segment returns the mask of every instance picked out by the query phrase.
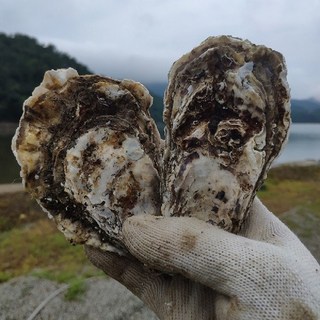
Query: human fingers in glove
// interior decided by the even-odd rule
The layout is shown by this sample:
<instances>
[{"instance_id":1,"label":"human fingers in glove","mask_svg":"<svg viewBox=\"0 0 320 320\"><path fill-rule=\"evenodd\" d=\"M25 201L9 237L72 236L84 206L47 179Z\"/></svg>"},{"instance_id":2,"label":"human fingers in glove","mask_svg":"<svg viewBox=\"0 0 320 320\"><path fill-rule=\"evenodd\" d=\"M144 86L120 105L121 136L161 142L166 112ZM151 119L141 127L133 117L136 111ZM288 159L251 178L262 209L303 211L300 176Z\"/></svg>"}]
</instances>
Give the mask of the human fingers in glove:
<instances>
[{"instance_id":1,"label":"human fingers in glove","mask_svg":"<svg viewBox=\"0 0 320 320\"><path fill-rule=\"evenodd\" d=\"M124 285L142 300L162 319L277 319L281 320L298 319L320 319L320 266L310 253L299 240L286 226L264 207L256 197L247 221L239 235L232 234L194 218L181 217L177 218L163 218L148 216L138 216L130 218L125 222L123 230L123 241L130 252L135 258L121 257L116 254L89 247L86 248L87 255L93 264Z\"/></svg>"}]
</instances>

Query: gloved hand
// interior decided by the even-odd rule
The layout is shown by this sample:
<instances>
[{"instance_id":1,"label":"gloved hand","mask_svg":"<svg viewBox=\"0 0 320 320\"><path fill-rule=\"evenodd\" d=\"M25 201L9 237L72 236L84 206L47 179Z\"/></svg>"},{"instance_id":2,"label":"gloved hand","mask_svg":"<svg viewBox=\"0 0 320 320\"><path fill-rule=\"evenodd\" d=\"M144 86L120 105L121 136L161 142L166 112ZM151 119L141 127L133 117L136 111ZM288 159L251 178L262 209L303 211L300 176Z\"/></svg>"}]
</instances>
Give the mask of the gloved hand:
<instances>
[{"instance_id":1,"label":"gloved hand","mask_svg":"<svg viewBox=\"0 0 320 320\"><path fill-rule=\"evenodd\" d=\"M291 231L277 218L264 207L256 197L249 216L239 235L232 234L197 219L188 217L168 218L149 216L135 216L128 219L123 226L123 241L133 257L121 257L114 253L104 252L92 247L86 247L87 254L92 263L109 275L120 282L146 303L161 319L210 319L247 320L252 319L303 320L320 319L320 266L311 254Z\"/></svg>"}]
</instances>

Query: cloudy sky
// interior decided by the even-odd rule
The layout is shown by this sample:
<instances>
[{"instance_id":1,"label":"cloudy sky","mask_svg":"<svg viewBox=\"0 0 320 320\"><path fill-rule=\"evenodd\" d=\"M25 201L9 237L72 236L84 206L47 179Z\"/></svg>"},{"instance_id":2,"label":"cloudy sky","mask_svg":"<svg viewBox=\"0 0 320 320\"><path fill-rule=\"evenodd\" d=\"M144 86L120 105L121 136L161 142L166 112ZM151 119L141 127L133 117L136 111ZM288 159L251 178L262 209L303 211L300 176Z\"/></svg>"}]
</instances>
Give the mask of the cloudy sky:
<instances>
[{"instance_id":1,"label":"cloudy sky","mask_svg":"<svg viewBox=\"0 0 320 320\"><path fill-rule=\"evenodd\" d=\"M205 0L67 0L54 1L38 0L0 0L0 32L13 33L23 33L37 38L42 44L52 43L61 51L67 52L95 72L119 78L132 78L146 83L166 81L168 70L174 61L197 45L208 36L226 34L248 39L257 44L263 44L283 53L288 65L288 78L293 98L303 98L314 97L320 100L320 0Z\"/></svg>"}]
</instances>

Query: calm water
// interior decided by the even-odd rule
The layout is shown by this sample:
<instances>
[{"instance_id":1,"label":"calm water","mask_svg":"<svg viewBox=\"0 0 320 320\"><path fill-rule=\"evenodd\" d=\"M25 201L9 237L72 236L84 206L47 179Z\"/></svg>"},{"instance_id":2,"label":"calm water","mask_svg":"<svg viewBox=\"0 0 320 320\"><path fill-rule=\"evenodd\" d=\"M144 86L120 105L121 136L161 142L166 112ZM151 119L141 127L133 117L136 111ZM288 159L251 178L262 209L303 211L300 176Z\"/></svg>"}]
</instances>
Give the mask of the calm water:
<instances>
[{"instance_id":1,"label":"calm water","mask_svg":"<svg viewBox=\"0 0 320 320\"><path fill-rule=\"evenodd\" d=\"M1 136L0 134L0 183L8 183L19 182L21 181L19 175L19 167L11 151L11 140L13 135Z\"/></svg>"},{"instance_id":2,"label":"calm water","mask_svg":"<svg viewBox=\"0 0 320 320\"><path fill-rule=\"evenodd\" d=\"M279 158L274 163L282 163L307 160L311 159L320 161L320 124L294 124L291 126L289 140L285 148ZM0 136L0 183L6 183L19 182L19 168L12 154L10 147L12 136Z\"/></svg>"},{"instance_id":3,"label":"calm water","mask_svg":"<svg viewBox=\"0 0 320 320\"><path fill-rule=\"evenodd\" d=\"M276 161L276 163L284 163L297 161L310 160L320 160L320 124L292 124L289 135L289 140L287 144L282 152L280 156Z\"/></svg>"}]
</instances>

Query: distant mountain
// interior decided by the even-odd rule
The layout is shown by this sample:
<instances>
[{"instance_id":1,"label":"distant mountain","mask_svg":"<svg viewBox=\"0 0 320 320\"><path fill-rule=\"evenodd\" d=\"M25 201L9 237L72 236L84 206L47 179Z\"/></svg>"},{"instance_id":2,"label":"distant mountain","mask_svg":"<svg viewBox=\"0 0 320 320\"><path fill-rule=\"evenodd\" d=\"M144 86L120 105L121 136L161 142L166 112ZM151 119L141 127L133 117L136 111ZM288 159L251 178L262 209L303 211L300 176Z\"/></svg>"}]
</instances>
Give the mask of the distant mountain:
<instances>
[{"instance_id":1,"label":"distant mountain","mask_svg":"<svg viewBox=\"0 0 320 320\"><path fill-rule=\"evenodd\" d=\"M320 101L313 99L299 100L293 99L291 100L292 120L293 122L304 123L319 123L320 121Z\"/></svg>"},{"instance_id":2,"label":"distant mountain","mask_svg":"<svg viewBox=\"0 0 320 320\"><path fill-rule=\"evenodd\" d=\"M47 46L39 44L37 40L26 35L16 34L12 36L0 33L0 117L0 122L17 122L21 116L23 101L30 96L34 88L39 85L42 80L45 70L71 67L75 68L81 74L86 74L91 73L88 68L65 53L61 53L52 45Z\"/></svg>"},{"instance_id":3,"label":"distant mountain","mask_svg":"<svg viewBox=\"0 0 320 320\"><path fill-rule=\"evenodd\" d=\"M313 99L291 99L291 113L292 121L298 123L320 123L320 101ZM166 88L167 84L166 82L160 82L156 83L150 83L145 86L150 90L150 92L156 95L155 101L156 99L155 107L153 108L158 108L163 107L161 97L163 97L164 92ZM158 110L158 111L153 110L152 113L158 115L162 113Z\"/></svg>"},{"instance_id":4,"label":"distant mountain","mask_svg":"<svg viewBox=\"0 0 320 320\"><path fill-rule=\"evenodd\" d=\"M36 39L20 34L12 35L0 34L0 122L17 122L21 116L23 101L32 94L33 89L41 82L45 70L69 67L74 67L81 74L93 73L87 67L65 53L60 52L52 45L40 45ZM300 100L292 99L292 116L293 122L320 122L320 102L314 99ZM162 120L163 104L163 97L167 84L166 82L154 82L146 85L154 99L153 107L151 109L151 113L162 133L164 125Z\"/></svg>"},{"instance_id":5,"label":"distant mountain","mask_svg":"<svg viewBox=\"0 0 320 320\"><path fill-rule=\"evenodd\" d=\"M167 82L155 82L153 83L149 83L145 84L145 85L149 91L154 93L156 95L163 98L165 90L167 86Z\"/></svg>"},{"instance_id":6,"label":"distant mountain","mask_svg":"<svg viewBox=\"0 0 320 320\"><path fill-rule=\"evenodd\" d=\"M165 90L167 86L167 82L155 82L153 83L145 84L150 93L153 97L153 104L150 110L150 112L157 125L157 126L162 137L164 136L164 128L165 126L163 120L163 109L164 107L163 102L163 98Z\"/></svg>"},{"instance_id":7,"label":"distant mountain","mask_svg":"<svg viewBox=\"0 0 320 320\"><path fill-rule=\"evenodd\" d=\"M293 123L320 123L320 102L316 100L312 99L307 99L303 100L291 99L291 115ZM150 93L154 98L153 102L153 106L151 107L150 112L156 123L162 136L163 136L164 123L162 118L163 108L163 99L161 96L157 95L150 91Z\"/></svg>"},{"instance_id":8,"label":"distant mountain","mask_svg":"<svg viewBox=\"0 0 320 320\"><path fill-rule=\"evenodd\" d=\"M150 90L150 94L153 96L153 104L151 108L150 107L150 112L157 125L157 126L162 137L164 136L164 132L163 111L163 99L162 97L157 95L151 91Z\"/></svg>"}]
</instances>

